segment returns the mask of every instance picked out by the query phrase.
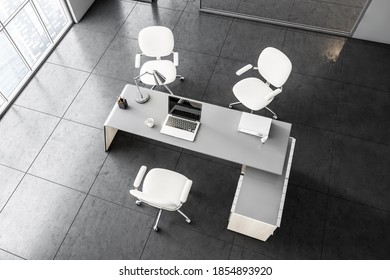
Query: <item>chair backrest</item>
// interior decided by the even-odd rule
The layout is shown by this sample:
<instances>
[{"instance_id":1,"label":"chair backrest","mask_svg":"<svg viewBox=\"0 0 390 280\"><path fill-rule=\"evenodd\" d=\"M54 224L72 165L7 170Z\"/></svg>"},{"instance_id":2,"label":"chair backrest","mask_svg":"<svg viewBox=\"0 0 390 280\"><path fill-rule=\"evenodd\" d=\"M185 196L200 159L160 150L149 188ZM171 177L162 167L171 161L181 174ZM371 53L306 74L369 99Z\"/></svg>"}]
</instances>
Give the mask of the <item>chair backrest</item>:
<instances>
[{"instance_id":1,"label":"chair backrest","mask_svg":"<svg viewBox=\"0 0 390 280\"><path fill-rule=\"evenodd\" d=\"M266 47L261 53L258 59L258 68L260 75L266 79L269 83L276 87L281 87L287 80L290 74L292 69L292 65L290 60L284 53L277 49L272 47Z\"/></svg>"},{"instance_id":2,"label":"chair backrest","mask_svg":"<svg viewBox=\"0 0 390 280\"><path fill-rule=\"evenodd\" d=\"M157 58L169 55L172 53L174 46L174 37L172 32L169 28L162 26L151 26L145 28L140 31L138 38L140 48L143 54L150 57L157 57Z\"/></svg>"}]
</instances>

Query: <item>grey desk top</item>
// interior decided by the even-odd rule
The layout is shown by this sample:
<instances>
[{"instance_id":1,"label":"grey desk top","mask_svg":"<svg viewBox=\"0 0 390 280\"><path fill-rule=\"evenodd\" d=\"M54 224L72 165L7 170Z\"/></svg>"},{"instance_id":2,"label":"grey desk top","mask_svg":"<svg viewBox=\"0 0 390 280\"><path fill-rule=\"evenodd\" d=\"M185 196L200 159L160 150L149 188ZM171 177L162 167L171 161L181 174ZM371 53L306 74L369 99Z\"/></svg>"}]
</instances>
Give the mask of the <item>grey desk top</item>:
<instances>
[{"instance_id":1,"label":"grey desk top","mask_svg":"<svg viewBox=\"0 0 390 280\"><path fill-rule=\"evenodd\" d=\"M242 133L237 131L238 126L242 112L206 103L203 103L201 122L199 130L194 142L187 141L160 133L161 126L166 117L168 109L168 94L143 88L141 90L150 94L150 98L148 102L144 104L139 104L134 101L137 92L137 88L132 85L126 85L126 86L120 95L126 99L130 107L126 110L119 109L116 103L113 108L104 125L119 129L120 130L180 147L252 167L276 174L282 174L288 143L289 136L291 128L291 124L273 120L268 139L263 145L258 137ZM151 116L155 121L155 126L152 128L147 127L143 122Z\"/></svg>"}]
</instances>

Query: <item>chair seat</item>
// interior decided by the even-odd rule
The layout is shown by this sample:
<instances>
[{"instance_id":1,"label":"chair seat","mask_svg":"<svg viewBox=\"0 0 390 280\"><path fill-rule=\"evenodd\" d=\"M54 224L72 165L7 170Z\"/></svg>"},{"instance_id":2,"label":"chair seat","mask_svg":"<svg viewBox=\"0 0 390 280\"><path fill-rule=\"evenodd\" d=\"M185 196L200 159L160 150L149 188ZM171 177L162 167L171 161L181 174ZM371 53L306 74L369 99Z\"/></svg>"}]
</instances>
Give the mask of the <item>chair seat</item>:
<instances>
[{"instance_id":1,"label":"chair seat","mask_svg":"<svg viewBox=\"0 0 390 280\"><path fill-rule=\"evenodd\" d=\"M235 84L233 88L233 92L237 99L245 106L251 110L256 111L262 109L268 105L273 99L267 100L266 101L265 96L273 91L269 86L258 78L251 77L242 80Z\"/></svg>"},{"instance_id":2,"label":"chair seat","mask_svg":"<svg viewBox=\"0 0 390 280\"><path fill-rule=\"evenodd\" d=\"M183 190L185 184L188 179L183 175L173 171L165 169L159 168L155 168L150 170L144 180L142 192L150 197L155 197L151 200L156 202L154 206L162 206L164 209L173 211L177 207L181 204L180 200Z\"/></svg>"},{"instance_id":3,"label":"chair seat","mask_svg":"<svg viewBox=\"0 0 390 280\"><path fill-rule=\"evenodd\" d=\"M165 78L166 79L164 83L164 84L168 84L173 82L176 78L176 68L173 62L172 62L168 60L153 60L151 61L145 62L142 66L140 70L140 74L147 72L152 73L154 69L155 70L162 74ZM150 75L146 74L140 78L143 83L149 85L157 85L153 75Z\"/></svg>"}]
</instances>

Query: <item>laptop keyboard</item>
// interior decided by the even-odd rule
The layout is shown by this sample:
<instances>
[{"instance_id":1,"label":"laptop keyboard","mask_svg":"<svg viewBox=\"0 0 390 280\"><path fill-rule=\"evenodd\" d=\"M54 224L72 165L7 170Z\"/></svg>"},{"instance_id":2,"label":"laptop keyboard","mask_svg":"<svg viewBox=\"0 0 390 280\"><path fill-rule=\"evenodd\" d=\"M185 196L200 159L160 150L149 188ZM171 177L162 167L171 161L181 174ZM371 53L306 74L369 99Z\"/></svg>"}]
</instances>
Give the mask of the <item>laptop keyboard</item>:
<instances>
[{"instance_id":1,"label":"laptop keyboard","mask_svg":"<svg viewBox=\"0 0 390 280\"><path fill-rule=\"evenodd\" d=\"M172 116L169 116L167 121L166 124L167 125L173 127L191 132L194 132L196 128L197 124L197 123L192 121L179 118L176 118Z\"/></svg>"}]
</instances>

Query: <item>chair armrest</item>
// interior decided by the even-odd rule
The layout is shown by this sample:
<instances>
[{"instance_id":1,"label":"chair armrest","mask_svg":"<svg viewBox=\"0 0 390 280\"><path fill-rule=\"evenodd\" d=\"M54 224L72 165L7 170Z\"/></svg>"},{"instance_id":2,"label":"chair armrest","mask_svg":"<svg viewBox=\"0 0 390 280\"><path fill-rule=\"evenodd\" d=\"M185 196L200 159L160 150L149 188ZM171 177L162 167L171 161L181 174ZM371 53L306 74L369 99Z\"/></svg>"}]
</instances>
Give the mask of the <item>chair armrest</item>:
<instances>
[{"instance_id":1,"label":"chair armrest","mask_svg":"<svg viewBox=\"0 0 390 280\"><path fill-rule=\"evenodd\" d=\"M280 88L275 89L273 92L272 92L266 95L265 98L268 101L272 99L277 95L282 92L282 89Z\"/></svg>"},{"instance_id":2,"label":"chair armrest","mask_svg":"<svg viewBox=\"0 0 390 280\"><path fill-rule=\"evenodd\" d=\"M133 186L134 186L137 190L140 185L144 176L145 172L146 172L147 168L146 166L141 166L140 170L139 170L134 182Z\"/></svg>"},{"instance_id":3,"label":"chair armrest","mask_svg":"<svg viewBox=\"0 0 390 280\"><path fill-rule=\"evenodd\" d=\"M187 180L185 184L181 195L180 200L183 203L185 203L188 197L193 181L191 180Z\"/></svg>"},{"instance_id":4,"label":"chair armrest","mask_svg":"<svg viewBox=\"0 0 390 280\"><path fill-rule=\"evenodd\" d=\"M179 64L179 56L178 52L173 52L173 60L174 66L178 66Z\"/></svg>"},{"instance_id":5,"label":"chair armrest","mask_svg":"<svg viewBox=\"0 0 390 280\"><path fill-rule=\"evenodd\" d=\"M253 68L253 65L249 64L245 66L240 69L236 72L236 75L240 76L241 75L249 70Z\"/></svg>"},{"instance_id":6,"label":"chair armrest","mask_svg":"<svg viewBox=\"0 0 390 280\"><path fill-rule=\"evenodd\" d=\"M136 54L135 61L135 68L140 68L141 60L141 54Z\"/></svg>"}]
</instances>

